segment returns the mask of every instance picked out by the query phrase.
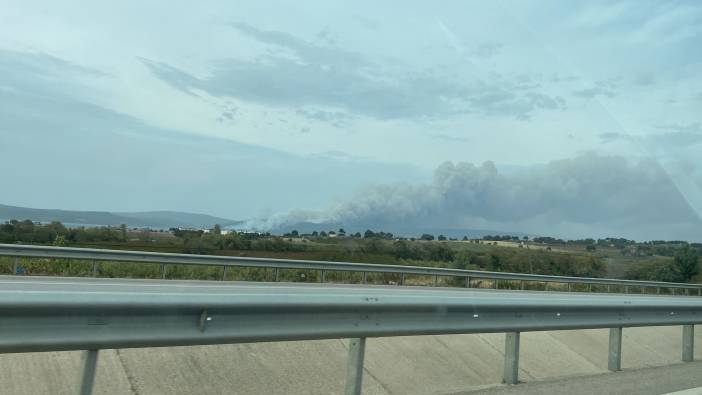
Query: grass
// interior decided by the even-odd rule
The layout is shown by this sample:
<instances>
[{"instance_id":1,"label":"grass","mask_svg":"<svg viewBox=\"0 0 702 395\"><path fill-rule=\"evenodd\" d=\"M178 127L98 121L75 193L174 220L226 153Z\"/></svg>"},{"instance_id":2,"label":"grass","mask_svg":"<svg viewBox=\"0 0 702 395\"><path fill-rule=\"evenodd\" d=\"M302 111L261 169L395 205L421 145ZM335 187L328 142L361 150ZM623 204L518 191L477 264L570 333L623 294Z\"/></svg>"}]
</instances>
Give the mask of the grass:
<instances>
[{"instance_id":1,"label":"grass","mask_svg":"<svg viewBox=\"0 0 702 395\"><path fill-rule=\"evenodd\" d=\"M228 267L226 273L223 266L177 265L166 265L165 279L194 280L259 281L276 282L276 270L272 268L238 267ZM541 291L623 293L627 291L624 286L610 285L557 283L553 282L478 279L472 278L469 287L480 289L499 289ZM19 274L35 276L93 277L93 261L35 258L16 258ZM379 285L398 285L404 280L404 285L419 286L465 287L465 278L449 276L428 276L407 274L403 277L395 273L377 273L367 272L365 283ZM97 266L96 277L113 278L127 278L158 279L163 278L162 265L149 263L100 261ZM322 282L322 272L317 270L279 269L277 273L277 281L315 283ZM362 272L325 271L324 283L347 284L360 284L364 282ZM628 292L634 294L683 295L686 291L669 288L655 288L630 286ZM0 257L0 274L11 275L15 261L15 257Z\"/></svg>"}]
</instances>

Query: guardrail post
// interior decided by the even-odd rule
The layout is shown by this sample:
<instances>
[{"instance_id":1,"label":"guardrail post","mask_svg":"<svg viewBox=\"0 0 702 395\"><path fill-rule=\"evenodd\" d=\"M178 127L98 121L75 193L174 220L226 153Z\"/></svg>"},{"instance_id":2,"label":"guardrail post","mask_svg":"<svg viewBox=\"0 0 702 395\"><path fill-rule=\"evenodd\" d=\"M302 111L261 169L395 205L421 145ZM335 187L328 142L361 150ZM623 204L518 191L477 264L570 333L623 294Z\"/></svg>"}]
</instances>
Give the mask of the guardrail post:
<instances>
[{"instance_id":1,"label":"guardrail post","mask_svg":"<svg viewBox=\"0 0 702 395\"><path fill-rule=\"evenodd\" d=\"M520 280L520 290L524 290L525 288L524 289L525 284L524 280Z\"/></svg>"},{"instance_id":2,"label":"guardrail post","mask_svg":"<svg viewBox=\"0 0 702 395\"><path fill-rule=\"evenodd\" d=\"M571 292L571 283L567 283L567 291L570 292Z\"/></svg>"},{"instance_id":3,"label":"guardrail post","mask_svg":"<svg viewBox=\"0 0 702 395\"><path fill-rule=\"evenodd\" d=\"M682 361L689 362L693 361L694 357L694 325L683 325L682 354Z\"/></svg>"},{"instance_id":4,"label":"guardrail post","mask_svg":"<svg viewBox=\"0 0 702 395\"><path fill-rule=\"evenodd\" d=\"M349 355L347 367L347 373L345 391L345 395L360 395L362 387L364 357L365 351L366 338L354 338L349 340Z\"/></svg>"},{"instance_id":5,"label":"guardrail post","mask_svg":"<svg viewBox=\"0 0 702 395\"><path fill-rule=\"evenodd\" d=\"M438 286L438 275L435 275L434 278L434 285L435 287Z\"/></svg>"},{"instance_id":6,"label":"guardrail post","mask_svg":"<svg viewBox=\"0 0 702 395\"><path fill-rule=\"evenodd\" d=\"M628 295L629 291L629 287L627 286L625 286L625 293L627 293Z\"/></svg>"},{"instance_id":7,"label":"guardrail post","mask_svg":"<svg viewBox=\"0 0 702 395\"><path fill-rule=\"evenodd\" d=\"M657 291L657 294L660 294L661 292L661 288L660 287L656 287Z\"/></svg>"},{"instance_id":8,"label":"guardrail post","mask_svg":"<svg viewBox=\"0 0 702 395\"><path fill-rule=\"evenodd\" d=\"M326 272L325 270L321 270L320 282L323 283L326 281Z\"/></svg>"},{"instance_id":9,"label":"guardrail post","mask_svg":"<svg viewBox=\"0 0 702 395\"><path fill-rule=\"evenodd\" d=\"M166 266L165 264L161 264L161 267L162 279L165 279L166 277Z\"/></svg>"},{"instance_id":10,"label":"guardrail post","mask_svg":"<svg viewBox=\"0 0 702 395\"><path fill-rule=\"evenodd\" d=\"M97 276L98 268L98 262L95 260L93 260L92 263L92 276L95 277Z\"/></svg>"},{"instance_id":11,"label":"guardrail post","mask_svg":"<svg viewBox=\"0 0 702 395\"><path fill-rule=\"evenodd\" d=\"M401 273L399 284L400 285L404 285L405 281L405 273Z\"/></svg>"},{"instance_id":12,"label":"guardrail post","mask_svg":"<svg viewBox=\"0 0 702 395\"><path fill-rule=\"evenodd\" d=\"M93 384L94 384L95 374L98 356L98 350L88 350L83 353L84 364L81 381L80 395L88 395L92 394Z\"/></svg>"},{"instance_id":13,"label":"guardrail post","mask_svg":"<svg viewBox=\"0 0 702 395\"><path fill-rule=\"evenodd\" d=\"M520 337L520 332L507 332L505 338L505 348L504 363L503 382L506 384L517 384L518 382L519 359Z\"/></svg>"},{"instance_id":14,"label":"guardrail post","mask_svg":"<svg viewBox=\"0 0 702 395\"><path fill-rule=\"evenodd\" d=\"M621 371L621 361L622 339L622 330L621 326L616 328L610 328L609 341L608 368L611 371Z\"/></svg>"},{"instance_id":15,"label":"guardrail post","mask_svg":"<svg viewBox=\"0 0 702 395\"><path fill-rule=\"evenodd\" d=\"M366 284L367 282L367 272L363 272L363 275L362 280L363 284Z\"/></svg>"},{"instance_id":16,"label":"guardrail post","mask_svg":"<svg viewBox=\"0 0 702 395\"><path fill-rule=\"evenodd\" d=\"M493 285L494 289L498 289L498 280L496 279L493 280Z\"/></svg>"},{"instance_id":17,"label":"guardrail post","mask_svg":"<svg viewBox=\"0 0 702 395\"><path fill-rule=\"evenodd\" d=\"M224 281L225 281L227 276L228 270L228 266L224 265L223 268L222 276L221 280Z\"/></svg>"},{"instance_id":18,"label":"guardrail post","mask_svg":"<svg viewBox=\"0 0 702 395\"><path fill-rule=\"evenodd\" d=\"M465 278L465 282L466 288L470 288L470 277L468 276L466 277Z\"/></svg>"},{"instance_id":19,"label":"guardrail post","mask_svg":"<svg viewBox=\"0 0 702 395\"><path fill-rule=\"evenodd\" d=\"M275 268L274 271L274 281L277 282L279 281L279 268Z\"/></svg>"},{"instance_id":20,"label":"guardrail post","mask_svg":"<svg viewBox=\"0 0 702 395\"><path fill-rule=\"evenodd\" d=\"M15 257L13 263L13 275L18 275L18 270L19 258L17 257Z\"/></svg>"}]
</instances>

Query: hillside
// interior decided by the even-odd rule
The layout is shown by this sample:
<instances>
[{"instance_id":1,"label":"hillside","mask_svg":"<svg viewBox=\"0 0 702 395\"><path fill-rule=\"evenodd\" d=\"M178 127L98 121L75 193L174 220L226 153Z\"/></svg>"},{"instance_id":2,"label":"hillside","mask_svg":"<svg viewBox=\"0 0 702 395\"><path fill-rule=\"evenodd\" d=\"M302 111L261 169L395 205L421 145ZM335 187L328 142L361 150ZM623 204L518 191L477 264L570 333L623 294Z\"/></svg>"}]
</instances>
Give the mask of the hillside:
<instances>
[{"instance_id":1,"label":"hillside","mask_svg":"<svg viewBox=\"0 0 702 395\"><path fill-rule=\"evenodd\" d=\"M208 215L174 211L164 211L132 212L128 213L95 211L84 211L28 208L4 205L0 205L0 219L6 220L13 219L22 220L26 219L43 222L59 221L66 224L93 226L97 225L104 226L117 226L124 224L130 227L142 227L161 228L182 227L209 228L216 224L223 226L235 225L241 222Z\"/></svg>"}]
</instances>

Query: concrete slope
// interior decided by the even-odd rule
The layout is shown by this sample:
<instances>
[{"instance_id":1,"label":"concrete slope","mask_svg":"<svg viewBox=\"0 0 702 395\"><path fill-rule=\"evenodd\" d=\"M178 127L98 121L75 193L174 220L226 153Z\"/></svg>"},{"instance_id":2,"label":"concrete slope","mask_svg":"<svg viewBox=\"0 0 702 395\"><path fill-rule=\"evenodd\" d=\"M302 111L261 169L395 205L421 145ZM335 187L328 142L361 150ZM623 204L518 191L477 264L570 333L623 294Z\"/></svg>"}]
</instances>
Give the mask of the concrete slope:
<instances>
[{"instance_id":1,"label":"concrete slope","mask_svg":"<svg viewBox=\"0 0 702 395\"><path fill-rule=\"evenodd\" d=\"M111 350L100 351L95 394L342 394L344 385L347 345L345 340L290 342L192 347ZM367 343L363 394L435 394L456 393L498 386L501 380L504 334L482 334L476 335L428 336L369 339ZM522 333L520 379L525 382L606 373L608 330L588 330ZM3 394L77 394L81 354L77 352L43 353L0 355L0 380ZM623 366L625 370L679 363L681 351L681 327L624 329ZM702 344L702 331L697 330L696 344ZM702 347L697 347L695 357L702 360Z\"/></svg>"},{"instance_id":2,"label":"concrete slope","mask_svg":"<svg viewBox=\"0 0 702 395\"><path fill-rule=\"evenodd\" d=\"M679 363L671 365L649 368L627 370L613 374L602 374L532 382L516 385L505 385L483 390L455 393L450 395L559 395L563 394L574 395L617 395L626 394L649 395L702 395L702 387L698 387L702 382L702 362L696 361L689 363ZM667 392L675 389L676 392Z\"/></svg>"}]
</instances>

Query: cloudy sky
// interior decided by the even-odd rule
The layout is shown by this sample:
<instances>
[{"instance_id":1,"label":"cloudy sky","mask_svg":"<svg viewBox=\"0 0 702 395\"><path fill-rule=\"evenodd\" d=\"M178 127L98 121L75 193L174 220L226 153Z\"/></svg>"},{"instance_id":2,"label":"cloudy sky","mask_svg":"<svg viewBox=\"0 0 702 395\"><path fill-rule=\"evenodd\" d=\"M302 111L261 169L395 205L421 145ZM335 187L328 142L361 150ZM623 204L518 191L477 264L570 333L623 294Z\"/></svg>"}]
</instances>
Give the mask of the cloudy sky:
<instances>
[{"instance_id":1,"label":"cloudy sky","mask_svg":"<svg viewBox=\"0 0 702 395\"><path fill-rule=\"evenodd\" d=\"M166 210L194 211L238 219L252 219L259 227L310 219L362 226L491 229L573 237L609 235L656 239L702 240L702 5L696 1L567 2L555 1L440 2L304 1L103 2L0 1L0 168L3 184L0 203L34 207L117 211Z\"/></svg>"}]
</instances>

